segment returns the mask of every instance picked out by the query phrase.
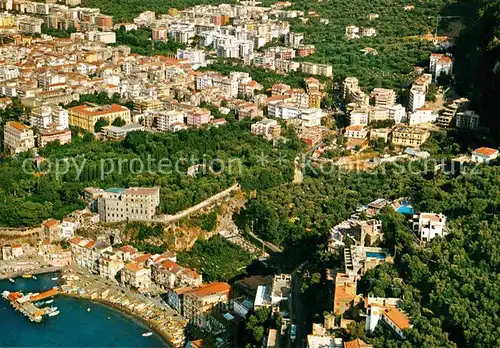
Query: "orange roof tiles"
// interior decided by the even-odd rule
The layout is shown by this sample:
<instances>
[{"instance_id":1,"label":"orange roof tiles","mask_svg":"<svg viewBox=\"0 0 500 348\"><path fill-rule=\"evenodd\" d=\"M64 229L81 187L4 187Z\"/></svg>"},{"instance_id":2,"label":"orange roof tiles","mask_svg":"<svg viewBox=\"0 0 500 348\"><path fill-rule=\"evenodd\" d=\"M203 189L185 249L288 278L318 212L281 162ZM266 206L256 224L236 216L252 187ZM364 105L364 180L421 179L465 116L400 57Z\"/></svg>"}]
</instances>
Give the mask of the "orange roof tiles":
<instances>
[{"instance_id":1,"label":"orange roof tiles","mask_svg":"<svg viewBox=\"0 0 500 348\"><path fill-rule=\"evenodd\" d=\"M410 328L410 322L408 318L399 309L395 308L385 309L384 315L391 321L400 329L402 330Z\"/></svg>"},{"instance_id":2,"label":"orange roof tiles","mask_svg":"<svg viewBox=\"0 0 500 348\"><path fill-rule=\"evenodd\" d=\"M491 156L498 152L498 150L492 148L486 147L481 147L475 150L472 152L483 156Z\"/></svg>"},{"instance_id":3,"label":"orange roof tiles","mask_svg":"<svg viewBox=\"0 0 500 348\"><path fill-rule=\"evenodd\" d=\"M54 219L48 219L50 220L46 220L43 224L45 227L50 228L56 226L59 222L58 220Z\"/></svg>"},{"instance_id":4,"label":"orange roof tiles","mask_svg":"<svg viewBox=\"0 0 500 348\"><path fill-rule=\"evenodd\" d=\"M142 255L135 258L134 257L134 262L138 263L142 263L145 262L151 258L152 254L148 254L150 253L143 255Z\"/></svg>"},{"instance_id":5,"label":"orange roof tiles","mask_svg":"<svg viewBox=\"0 0 500 348\"><path fill-rule=\"evenodd\" d=\"M352 294L347 291L350 290L351 287L345 286L336 286L335 289L334 297L335 301L340 300L352 300L355 298L355 294Z\"/></svg>"},{"instance_id":6,"label":"orange roof tiles","mask_svg":"<svg viewBox=\"0 0 500 348\"><path fill-rule=\"evenodd\" d=\"M138 264L134 262L133 262L125 265L125 268L135 273L140 271L144 268Z\"/></svg>"},{"instance_id":7,"label":"orange roof tiles","mask_svg":"<svg viewBox=\"0 0 500 348\"><path fill-rule=\"evenodd\" d=\"M345 128L347 132L348 131L359 131L363 130L364 126L360 125L352 125L354 126L349 126Z\"/></svg>"},{"instance_id":8,"label":"orange roof tiles","mask_svg":"<svg viewBox=\"0 0 500 348\"><path fill-rule=\"evenodd\" d=\"M87 105L82 105L73 107L68 109L71 113L71 111L80 113L92 116L96 116L103 115L115 112L119 112L128 111L129 109L120 105L116 104L111 104L113 105L106 107L108 108L100 108L95 111L92 111L92 107L90 107Z\"/></svg>"},{"instance_id":9,"label":"orange roof tiles","mask_svg":"<svg viewBox=\"0 0 500 348\"><path fill-rule=\"evenodd\" d=\"M11 122L7 122L7 125L12 127L20 131L24 131L28 128L27 127L20 123L16 121L9 121Z\"/></svg>"},{"instance_id":10,"label":"orange roof tiles","mask_svg":"<svg viewBox=\"0 0 500 348\"><path fill-rule=\"evenodd\" d=\"M346 342L344 342L344 348L368 348L373 346L371 345L370 345L358 338L352 341Z\"/></svg>"},{"instance_id":11,"label":"orange roof tiles","mask_svg":"<svg viewBox=\"0 0 500 348\"><path fill-rule=\"evenodd\" d=\"M194 290L190 293L198 297L201 297L210 295L218 293L226 293L228 294L231 288L232 287L228 284L224 282L218 282L216 283L212 283L204 285Z\"/></svg>"}]
</instances>

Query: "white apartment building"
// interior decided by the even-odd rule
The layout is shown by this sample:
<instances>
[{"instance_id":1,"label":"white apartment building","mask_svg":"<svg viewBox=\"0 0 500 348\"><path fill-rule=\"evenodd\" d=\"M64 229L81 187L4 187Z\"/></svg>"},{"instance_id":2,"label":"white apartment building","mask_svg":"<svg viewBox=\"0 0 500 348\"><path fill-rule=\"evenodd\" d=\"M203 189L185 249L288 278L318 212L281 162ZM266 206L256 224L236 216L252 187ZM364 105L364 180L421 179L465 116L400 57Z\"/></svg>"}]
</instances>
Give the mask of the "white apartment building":
<instances>
[{"instance_id":1,"label":"white apartment building","mask_svg":"<svg viewBox=\"0 0 500 348\"><path fill-rule=\"evenodd\" d=\"M452 57L446 54L437 53L433 53L430 57L429 70L433 75L435 79L442 75L442 74L446 75L450 75L452 71L453 66L453 62Z\"/></svg>"},{"instance_id":2,"label":"white apartment building","mask_svg":"<svg viewBox=\"0 0 500 348\"><path fill-rule=\"evenodd\" d=\"M32 127L38 128L40 130L46 129L52 126L56 127L59 130L64 130L69 128L69 115L68 111L60 106L42 105L41 107L35 108L31 111L30 119L30 123Z\"/></svg>"},{"instance_id":3,"label":"white apartment building","mask_svg":"<svg viewBox=\"0 0 500 348\"><path fill-rule=\"evenodd\" d=\"M303 42L305 36L304 33L300 33L290 32L284 36L284 41L285 45L292 46L293 48L297 48L302 44L302 40Z\"/></svg>"},{"instance_id":4,"label":"white apartment building","mask_svg":"<svg viewBox=\"0 0 500 348\"><path fill-rule=\"evenodd\" d=\"M271 140L279 136L281 131L281 127L276 120L273 120L265 118L265 119L251 125L251 133L255 135L261 135L267 140Z\"/></svg>"},{"instance_id":5,"label":"white apartment building","mask_svg":"<svg viewBox=\"0 0 500 348\"><path fill-rule=\"evenodd\" d=\"M345 135L347 138L356 139L366 139L368 134L368 131L361 125L352 125L354 126L349 126L345 128Z\"/></svg>"},{"instance_id":6,"label":"white apartment building","mask_svg":"<svg viewBox=\"0 0 500 348\"><path fill-rule=\"evenodd\" d=\"M371 95L375 100L375 106L388 107L392 107L396 102L396 93L394 90L390 89L379 88L375 88L372 92Z\"/></svg>"},{"instance_id":7,"label":"white apartment building","mask_svg":"<svg viewBox=\"0 0 500 348\"><path fill-rule=\"evenodd\" d=\"M4 128L4 147L9 154L14 154L27 151L35 147L35 139L33 129L15 121L7 122Z\"/></svg>"},{"instance_id":8,"label":"white apartment building","mask_svg":"<svg viewBox=\"0 0 500 348\"><path fill-rule=\"evenodd\" d=\"M121 282L126 285L139 290L142 291L149 289L151 282L151 270L135 262L127 263L120 271L121 278Z\"/></svg>"},{"instance_id":9,"label":"white apartment building","mask_svg":"<svg viewBox=\"0 0 500 348\"><path fill-rule=\"evenodd\" d=\"M446 230L446 218L443 214L427 213L422 213L414 216L413 226L413 230L415 231L422 242L429 242L434 238L438 236L443 237L448 233Z\"/></svg>"},{"instance_id":10,"label":"white apartment building","mask_svg":"<svg viewBox=\"0 0 500 348\"><path fill-rule=\"evenodd\" d=\"M52 110L51 106L50 106L45 105L38 108L34 108L31 112L30 118L30 122L31 126L37 128L41 130L48 128L52 123Z\"/></svg>"},{"instance_id":11,"label":"white apartment building","mask_svg":"<svg viewBox=\"0 0 500 348\"><path fill-rule=\"evenodd\" d=\"M324 116L322 110L319 108L301 108L295 104L282 102L270 102L268 105L268 112L269 116L279 118L286 119L298 119L303 120L302 124L307 127L317 126L321 125L321 118Z\"/></svg>"},{"instance_id":12,"label":"white apartment building","mask_svg":"<svg viewBox=\"0 0 500 348\"><path fill-rule=\"evenodd\" d=\"M206 66L205 53L203 50L193 49L188 48L186 49L178 49L176 54L176 58L179 59L188 59L189 63L189 64L193 65Z\"/></svg>"},{"instance_id":13,"label":"white apartment building","mask_svg":"<svg viewBox=\"0 0 500 348\"><path fill-rule=\"evenodd\" d=\"M99 31L88 31L84 33L86 39L90 41L94 41L101 42L107 44L112 44L116 43L116 33L112 31L101 32Z\"/></svg>"},{"instance_id":14,"label":"white apartment building","mask_svg":"<svg viewBox=\"0 0 500 348\"><path fill-rule=\"evenodd\" d=\"M369 112L367 108L356 108L350 112L350 124L351 126L360 125L364 126L368 125L369 119Z\"/></svg>"},{"instance_id":15,"label":"white apartment building","mask_svg":"<svg viewBox=\"0 0 500 348\"><path fill-rule=\"evenodd\" d=\"M0 66L0 81L6 81L10 80L17 79L20 73L19 72L19 68L16 66L6 65L2 65L4 66Z\"/></svg>"},{"instance_id":16,"label":"white apartment building","mask_svg":"<svg viewBox=\"0 0 500 348\"><path fill-rule=\"evenodd\" d=\"M98 211L100 216L100 220L106 222L135 221L144 221L151 220L155 214L160 202L160 190L158 187L148 188L132 187L134 188L111 188L103 191L98 199Z\"/></svg>"},{"instance_id":17,"label":"white apartment building","mask_svg":"<svg viewBox=\"0 0 500 348\"><path fill-rule=\"evenodd\" d=\"M409 98L409 109L413 112L419 109L425 105L426 91L426 90L423 86L419 85L413 85L410 91Z\"/></svg>"},{"instance_id":18,"label":"white apartment building","mask_svg":"<svg viewBox=\"0 0 500 348\"><path fill-rule=\"evenodd\" d=\"M167 132L171 130L172 125L180 123L184 124L187 116L186 112L178 110L170 110L168 111L154 111L149 113L156 118L156 125L158 130L165 132Z\"/></svg>"},{"instance_id":19,"label":"white apartment building","mask_svg":"<svg viewBox=\"0 0 500 348\"><path fill-rule=\"evenodd\" d=\"M437 114L432 113L432 110L427 108L422 107L413 112L409 114L409 124L410 126L424 123L431 123L436 121L439 115Z\"/></svg>"},{"instance_id":20,"label":"white apartment building","mask_svg":"<svg viewBox=\"0 0 500 348\"><path fill-rule=\"evenodd\" d=\"M301 67L301 71L304 73L312 75L319 75L328 77L332 77L333 75L333 69L331 65L325 64L320 64L308 62L302 62L300 63Z\"/></svg>"},{"instance_id":21,"label":"white apartment building","mask_svg":"<svg viewBox=\"0 0 500 348\"><path fill-rule=\"evenodd\" d=\"M99 273L100 277L107 279L114 279L120 270L124 268L124 261L120 253L116 253L109 251L107 251L102 253L101 257L99 259Z\"/></svg>"}]
</instances>

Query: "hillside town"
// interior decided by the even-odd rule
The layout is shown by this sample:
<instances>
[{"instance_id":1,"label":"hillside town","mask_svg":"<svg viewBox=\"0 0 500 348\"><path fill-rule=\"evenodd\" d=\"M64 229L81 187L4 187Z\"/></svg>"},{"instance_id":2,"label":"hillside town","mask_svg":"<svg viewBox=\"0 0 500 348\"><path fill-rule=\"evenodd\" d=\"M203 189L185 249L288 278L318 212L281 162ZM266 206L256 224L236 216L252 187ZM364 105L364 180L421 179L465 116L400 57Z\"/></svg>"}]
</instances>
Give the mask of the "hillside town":
<instances>
[{"instance_id":1,"label":"hillside town","mask_svg":"<svg viewBox=\"0 0 500 348\"><path fill-rule=\"evenodd\" d=\"M162 14L147 9L129 22L117 22L98 8L83 7L81 0L44 1L0 0L0 59L1 165L14 163L30 178L7 190L0 186L0 198L26 199L17 193L27 188L27 201L33 205L23 225L0 224L0 280L60 271L62 282L54 291L72 297L102 302L142 319L172 347L274 347L341 348L385 346L376 340L389 337L399 345L422 328L422 317L445 316L419 305L424 315L411 315L424 296L408 290L411 281L402 278L402 268L414 278L431 276L409 253L422 253L427 263L438 262L432 253L456 233L463 239L462 225L468 220L483 228L482 221L468 218L469 209L497 217L496 211L478 192L488 191L481 183L448 183L471 171L496 170L499 151L490 140L486 122L470 100L452 89L456 70L454 50L431 34L432 53L411 74L411 84L404 89L363 86L364 76L343 75L337 79L335 66L322 59L307 30L294 30L311 20L326 26L330 21L313 11L296 10L291 2L275 2L268 6L252 1L169 9ZM201 146L194 154L212 161L209 166L197 159L171 177L146 170L123 172L121 165L152 154L156 156L193 155L188 147ZM185 256L199 244L217 237L251 260L224 281L218 272L225 267L197 254ZM126 158L115 173L97 165L84 170L85 180L49 171L60 150L66 161L108 160L96 148ZM364 23L346 25L342 38L353 44L385 35L377 26L379 13L368 13ZM215 170L213 162L230 160L222 140L238 124L230 156L243 158L241 172L228 174ZM460 201L464 208L440 204L457 192L472 190L470 207L467 198ZM138 38L147 33L145 47L126 42L125 34ZM61 191L73 204L51 204L51 199ZM386 171L402 183L379 184ZM43 219L30 218L41 205L49 212ZM333 179L320 170L331 167L339 169L339 176ZM55 193L38 198L37 194L53 184ZM380 56L375 48L365 47L363 55ZM301 201L306 193L324 200ZM281 236L282 230L291 235L302 229L302 237ZM314 238L308 258L302 250ZM398 165L407 167L414 172L396 172ZM410 4L399 10L411 13L416 7ZM257 162L269 172L254 172ZM417 265L415 273L408 271L409 265ZM276 206L266 205L266 200L275 200ZM474 142L463 144L474 133ZM364 184L364 195L355 189ZM373 284L385 281L386 289ZM171 199L184 202L169 206ZM436 187L424 187L426 179ZM178 151L177 141L186 141ZM438 264L449 269L449 261ZM262 146L261 155L252 151ZM361 175L351 181L349 174ZM491 173L488 180L499 179Z\"/></svg>"}]
</instances>

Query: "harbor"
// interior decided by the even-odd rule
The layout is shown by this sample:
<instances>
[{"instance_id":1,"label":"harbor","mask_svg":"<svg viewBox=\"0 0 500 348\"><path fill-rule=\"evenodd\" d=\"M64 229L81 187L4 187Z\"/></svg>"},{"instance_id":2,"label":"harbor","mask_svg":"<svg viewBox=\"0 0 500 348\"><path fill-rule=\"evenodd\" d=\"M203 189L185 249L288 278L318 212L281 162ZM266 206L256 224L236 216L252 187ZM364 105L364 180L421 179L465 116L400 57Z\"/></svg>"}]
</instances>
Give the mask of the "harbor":
<instances>
[{"instance_id":1,"label":"harbor","mask_svg":"<svg viewBox=\"0 0 500 348\"><path fill-rule=\"evenodd\" d=\"M18 291L12 292L5 290L2 293L2 297L10 303L15 310L20 312L32 322L40 323L43 319L44 316L53 316L58 314L57 307L40 307L36 305L36 302L52 297L58 294L58 289L51 289L41 293L30 293L26 295Z\"/></svg>"},{"instance_id":2,"label":"harbor","mask_svg":"<svg viewBox=\"0 0 500 348\"><path fill-rule=\"evenodd\" d=\"M180 347L184 346L184 333L187 322L179 315L159 299L146 296L116 285L112 280L105 280L94 275L83 269L75 267L63 269L61 277L62 278L61 295L77 298L86 299L105 304L133 316L149 326L149 328L160 336L173 347Z\"/></svg>"}]
</instances>

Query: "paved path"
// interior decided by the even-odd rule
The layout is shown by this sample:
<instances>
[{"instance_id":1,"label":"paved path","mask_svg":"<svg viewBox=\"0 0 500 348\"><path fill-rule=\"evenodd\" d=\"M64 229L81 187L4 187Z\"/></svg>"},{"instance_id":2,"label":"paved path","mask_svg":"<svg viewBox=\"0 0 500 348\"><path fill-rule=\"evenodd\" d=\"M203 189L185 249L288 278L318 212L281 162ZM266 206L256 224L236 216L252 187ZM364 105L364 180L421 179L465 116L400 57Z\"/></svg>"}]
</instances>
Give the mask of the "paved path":
<instances>
[{"instance_id":1,"label":"paved path","mask_svg":"<svg viewBox=\"0 0 500 348\"><path fill-rule=\"evenodd\" d=\"M231 195L235 191L239 190L239 184L236 183L229 188L212 196L204 201L196 205L186 209L174 215L162 215L154 219L155 222L167 223L166 224L180 220L215 203L221 199L225 198Z\"/></svg>"}]
</instances>

